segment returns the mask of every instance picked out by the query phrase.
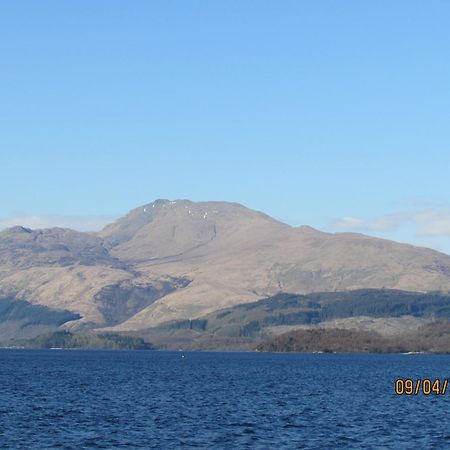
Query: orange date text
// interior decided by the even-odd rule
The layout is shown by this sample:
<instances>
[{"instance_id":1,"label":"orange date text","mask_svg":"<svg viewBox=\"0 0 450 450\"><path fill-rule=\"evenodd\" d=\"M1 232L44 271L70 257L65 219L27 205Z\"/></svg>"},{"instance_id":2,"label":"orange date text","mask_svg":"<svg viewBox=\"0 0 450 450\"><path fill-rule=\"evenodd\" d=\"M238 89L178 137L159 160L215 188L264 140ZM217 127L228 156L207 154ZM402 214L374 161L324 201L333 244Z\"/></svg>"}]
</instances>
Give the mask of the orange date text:
<instances>
[{"instance_id":1,"label":"orange date text","mask_svg":"<svg viewBox=\"0 0 450 450\"><path fill-rule=\"evenodd\" d=\"M400 396L403 395L417 395L421 394L426 395L445 395L447 392L449 382L448 379L430 379L427 378L423 379L399 379L395 380L395 394Z\"/></svg>"}]
</instances>

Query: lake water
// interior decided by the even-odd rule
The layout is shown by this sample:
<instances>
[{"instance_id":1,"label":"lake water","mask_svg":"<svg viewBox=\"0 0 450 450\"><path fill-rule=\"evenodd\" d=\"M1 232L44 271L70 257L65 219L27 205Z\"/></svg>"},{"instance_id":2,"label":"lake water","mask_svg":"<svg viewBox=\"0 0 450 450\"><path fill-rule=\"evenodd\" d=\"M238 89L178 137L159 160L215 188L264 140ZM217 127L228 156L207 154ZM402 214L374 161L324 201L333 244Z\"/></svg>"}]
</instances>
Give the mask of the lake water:
<instances>
[{"instance_id":1,"label":"lake water","mask_svg":"<svg viewBox=\"0 0 450 450\"><path fill-rule=\"evenodd\" d=\"M122 449L154 448L269 449L297 448L316 449L339 448L450 448L450 395L397 396L394 392L394 379L399 378L450 378L450 356L428 355L372 355L221 353L189 353L169 352L134 351L62 351L0 350L0 448L17 449L81 449L85 448Z\"/></svg>"}]
</instances>

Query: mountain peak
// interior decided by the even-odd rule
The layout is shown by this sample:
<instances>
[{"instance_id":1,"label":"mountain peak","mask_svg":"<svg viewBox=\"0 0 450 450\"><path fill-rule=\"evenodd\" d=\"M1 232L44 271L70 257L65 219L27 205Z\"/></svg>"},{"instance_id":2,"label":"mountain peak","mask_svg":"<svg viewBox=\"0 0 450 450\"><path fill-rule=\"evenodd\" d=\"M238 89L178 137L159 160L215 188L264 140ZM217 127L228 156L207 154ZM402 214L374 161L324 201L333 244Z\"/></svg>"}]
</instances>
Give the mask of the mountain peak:
<instances>
[{"instance_id":1,"label":"mountain peak","mask_svg":"<svg viewBox=\"0 0 450 450\"><path fill-rule=\"evenodd\" d=\"M258 234L267 235L275 229L290 227L275 220L261 212L255 211L237 203L215 201L193 202L189 200L176 200L158 199L153 202L131 210L128 214L101 230L98 235L105 239L106 244L116 256L129 260L152 260L156 258L165 258L179 255L211 243L219 234L223 240L228 235L232 234L235 241L243 242Z\"/></svg>"}]
</instances>

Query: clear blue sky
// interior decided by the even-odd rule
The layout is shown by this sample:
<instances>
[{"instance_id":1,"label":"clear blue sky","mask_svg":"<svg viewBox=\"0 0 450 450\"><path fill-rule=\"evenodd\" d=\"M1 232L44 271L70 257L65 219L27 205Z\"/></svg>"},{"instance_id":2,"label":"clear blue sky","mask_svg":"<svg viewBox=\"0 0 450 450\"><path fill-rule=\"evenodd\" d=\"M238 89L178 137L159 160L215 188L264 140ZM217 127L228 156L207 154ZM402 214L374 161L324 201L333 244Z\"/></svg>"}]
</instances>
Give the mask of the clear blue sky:
<instances>
[{"instance_id":1,"label":"clear blue sky","mask_svg":"<svg viewBox=\"0 0 450 450\"><path fill-rule=\"evenodd\" d=\"M185 1L113 1L6 1L0 2L0 166L0 217L4 220L26 215L83 217L116 215L157 198L238 201L295 225L304 223L326 230L353 230L450 250L450 207L449 184L450 158L450 1L311 1Z\"/></svg>"}]
</instances>

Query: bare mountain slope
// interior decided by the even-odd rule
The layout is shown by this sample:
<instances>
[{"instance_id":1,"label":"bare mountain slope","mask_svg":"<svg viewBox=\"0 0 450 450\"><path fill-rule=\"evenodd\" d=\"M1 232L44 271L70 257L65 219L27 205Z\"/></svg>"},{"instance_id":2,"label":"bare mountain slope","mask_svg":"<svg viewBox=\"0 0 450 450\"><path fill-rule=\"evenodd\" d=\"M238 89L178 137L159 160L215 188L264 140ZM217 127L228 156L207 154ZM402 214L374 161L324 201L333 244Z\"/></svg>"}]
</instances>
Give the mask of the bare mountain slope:
<instances>
[{"instance_id":1,"label":"bare mountain slope","mask_svg":"<svg viewBox=\"0 0 450 450\"><path fill-rule=\"evenodd\" d=\"M254 301L279 292L303 293L385 287L413 291L450 290L450 256L431 250L350 233L331 234L318 231L306 226L295 228L275 220L264 214L235 203L158 200L134 210L98 233L81 233L65 229L32 230L16 227L0 232L0 298L18 299L52 308L80 314L82 318L64 326L108 327L118 330L140 330L174 319L196 318L213 311L237 304Z\"/></svg>"},{"instance_id":2,"label":"bare mountain slope","mask_svg":"<svg viewBox=\"0 0 450 450\"><path fill-rule=\"evenodd\" d=\"M160 200L134 210L116 223L105 228L98 236L104 237L110 248L111 254L134 265L140 272L189 278L193 281L186 287L162 298L118 326L117 329L139 329L173 319L197 317L208 312L235 304L252 301L281 291L300 293L382 287L417 291L446 290L450 289L450 257L435 251L352 233L328 234L306 227L295 228L279 222L263 214L233 203L174 201Z\"/></svg>"},{"instance_id":3,"label":"bare mountain slope","mask_svg":"<svg viewBox=\"0 0 450 450\"><path fill-rule=\"evenodd\" d=\"M127 319L162 296L186 285L187 281L161 276L155 277L148 273L144 274L137 272L127 264L110 255L101 238L93 235L60 228L33 230L21 227L14 227L0 232L0 299L15 299L37 305L43 305L53 310L68 310L80 315L81 319L72 324L75 327L86 326L101 326L118 323Z\"/></svg>"},{"instance_id":4,"label":"bare mountain slope","mask_svg":"<svg viewBox=\"0 0 450 450\"><path fill-rule=\"evenodd\" d=\"M16 226L0 232L0 265L14 267L26 268L47 265L66 266L77 263L87 265L102 264L112 266L124 265L111 257L103 244L103 239L84 233L62 228L55 228L39 230L32 230L24 227Z\"/></svg>"},{"instance_id":5,"label":"bare mountain slope","mask_svg":"<svg viewBox=\"0 0 450 450\"><path fill-rule=\"evenodd\" d=\"M263 213L248 209L236 203L220 202L202 202L196 203L186 200L169 201L165 200L158 200L153 203L135 209L116 222L105 227L98 235L105 239L105 243L111 250L111 254L123 260L135 263L144 262L160 263L169 260L182 260L192 255L209 255L224 246L232 246L235 252L237 247L247 245L252 239L252 233L258 233L258 243L263 235L270 239L270 235L278 235L291 227L276 221Z\"/></svg>"}]
</instances>

